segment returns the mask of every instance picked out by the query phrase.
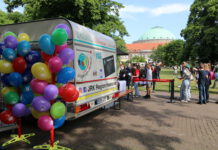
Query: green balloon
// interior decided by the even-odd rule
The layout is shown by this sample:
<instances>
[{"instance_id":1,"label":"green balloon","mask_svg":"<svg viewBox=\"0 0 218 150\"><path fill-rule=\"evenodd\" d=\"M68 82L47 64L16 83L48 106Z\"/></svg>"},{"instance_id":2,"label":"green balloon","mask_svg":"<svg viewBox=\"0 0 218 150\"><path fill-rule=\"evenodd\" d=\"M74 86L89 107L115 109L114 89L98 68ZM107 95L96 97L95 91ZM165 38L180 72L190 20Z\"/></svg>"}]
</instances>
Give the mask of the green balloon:
<instances>
[{"instance_id":1,"label":"green balloon","mask_svg":"<svg viewBox=\"0 0 218 150\"><path fill-rule=\"evenodd\" d=\"M14 33L10 31L7 32L6 31L3 35L3 38L5 38L10 35L15 37L16 39L17 37L18 36Z\"/></svg>"},{"instance_id":2,"label":"green balloon","mask_svg":"<svg viewBox=\"0 0 218 150\"><path fill-rule=\"evenodd\" d=\"M64 104L61 102L58 102L54 103L51 107L50 112L51 116L55 119L61 118L65 113L66 112L66 108Z\"/></svg>"},{"instance_id":3,"label":"green balloon","mask_svg":"<svg viewBox=\"0 0 218 150\"><path fill-rule=\"evenodd\" d=\"M62 45L67 41L68 37L67 33L64 29L59 28L55 29L52 33L51 38L52 42L56 45Z\"/></svg>"},{"instance_id":4,"label":"green balloon","mask_svg":"<svg viewBox=\"0 0 218 150\"><path fill-rule=\"evenodd\" d=\"M11 91L12 92L9 92L3 96L4 102L7 104L11 104L12 105L18 103L19 99L19 95L15 92Z\"/></svg>"}]
</instances>

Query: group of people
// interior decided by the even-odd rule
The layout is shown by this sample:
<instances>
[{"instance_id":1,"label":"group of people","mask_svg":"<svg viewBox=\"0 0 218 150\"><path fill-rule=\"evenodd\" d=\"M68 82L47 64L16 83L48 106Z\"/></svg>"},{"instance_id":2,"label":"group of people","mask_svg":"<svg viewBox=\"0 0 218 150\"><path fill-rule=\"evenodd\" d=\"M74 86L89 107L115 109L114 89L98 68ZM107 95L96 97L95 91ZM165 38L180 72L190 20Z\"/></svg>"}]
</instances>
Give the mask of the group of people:
<instances>
[{"instance_id":1,"label":"group of people","mask_svg":"<svg viewBox=\"0 0 218 150\"><path fill-rule=\"evenodd\" d=\"M146 95L142 97L146 98L146 99L151 97L151 88L153 85L153 90L155 90L155 82L152 81L152 79L160 79L160 72L161 70L160 63L156 64L147 64L143 67L142 67L138 64L130 64L129 62L128 66L123 65L123 63L120 67L119 78L119 80L126 80L127 85L128 89L132 83L134 85L135 93L134 97L140 97L139 87L140 85L144 86L145 84L146 88Z\"/></svg>"},{"instance_id":2,"label":"group of people","mask_svg":"<svg viewBox=\"0 0 218 150\"><path fill-rule=\"evenodd\" d=\"M216 83L218 80L218 64L212 68L212 66L208 63L200 63L199 67L198 68L190 67L190 66L187 62L183 62L181 65L180 69L181 77L178 79L183 79L180 89L180 96L181 102L186 102L190 101L191 96L190 87L190 83L193 79L194 81L194 75L195 77L197 82L197 86L199 90L199 99L198 104L206 104L209 100L209 88L212 83L212 81L210 81L214 78L215 79L213 87L214 89L216 85ZM175 71L174 72L175 74Z\"/></svg>"}]
</instances>

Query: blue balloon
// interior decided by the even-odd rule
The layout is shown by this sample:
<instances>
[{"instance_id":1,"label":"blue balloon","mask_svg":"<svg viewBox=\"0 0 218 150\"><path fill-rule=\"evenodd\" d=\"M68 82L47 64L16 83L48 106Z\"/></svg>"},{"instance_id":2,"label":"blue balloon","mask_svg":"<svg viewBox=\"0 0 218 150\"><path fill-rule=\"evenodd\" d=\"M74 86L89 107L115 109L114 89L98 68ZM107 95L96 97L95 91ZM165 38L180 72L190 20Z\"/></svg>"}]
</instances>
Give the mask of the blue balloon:
<instances>
[{"instance_id":1,"label":"blue balloon","mask_svg":"<svg viewBox=\"0 0 218 150\"><path fill-rule=\"evenodd\" d=\"M14 73L10 73L10 75L8 77L9 83L13 86L17 87L21 85L22 85L23 80L21 74L16 72L12 72Z\"/></svg>"},{"instance_id":2,"label":"blue balloon","mask_svg":"<svg viewBox=\"0 0 218 150\"><path fill-rule=\"evenodd\" d=\"M63 83L64 84L71 80L73 80L75 76L75 70L73 68L69 67L64 67L66 68L62 68L58 74L57 77L57 82L59 83Z\"/></svg>"},{"instance_id":3,"label":"blue balloon","mask_svg":"<svg viewBox=\"0 0 218 150\"><path fill-rule=\"evenodd\" d=\"M51 36L47 34L44 34L40 36L39 41L39 46L42 51L49 55L52 55L53 54L55 50L55 46L51 40Z\"/></svg>"},{"instance_id":4,"label":"blue balloon","mask_svg":"<svg viewBox=\"0 0 218 150\"><path fill-rule=\"evenodd\" d=\"M37 62L41 61L41 56L39 52L35 51L31 50L33 51L30 51L26 54L25 59L27 63L33 64Z\"/></svg>"},{"instance_id":5,"label":"blue balloon","mask_svg":"<svg viewBox=\"0 0 218 150\"><path fill-rule=\"evenodd\" d=\"M32 73L28 70L27 70L22 74L23 80L24 85L25 84L29 83L32 79L33 78Z\"/></svg>"},{"instance_id":6,"label":"blue balloon","mask_svg":"<svg viewBox=\"0 0 218 150\"><path fill-rule=\"evenodd\" d=\"M1 77L1 82L6 86L11 86L11 84L9 82L9 78L8 80L9 74L3 74Z\"/></svg>"},{"instance_id":7,"label":"blue balloon","mask_svg":"<svg viewBox=\"0 0 218 150\"><path fill-rule=\"evenodd\" d=\"M3 42L0 42L0 55L2 55L3 51L4 48L5 50L5 46Z\"/></svg>"},{"instance_id":8,"label":"blue balloon","mask_svg":"<svg viewBox=\"0 0 218 150\"><path fill-rule=\"evenodd\" d=\"M56 129L62 126L64 123L66 119L66 117L64 116L60 117L62 118L56 119L54 121L54 128Z\"/></svg>"},{"instance_id":9,"label":"blue balloon","mask_svg":"<svg viewBox=\"0 0 218 150\"><path fill-rule=\"evenodd\" d=\"M20 98L20 102L26 105L29 104L31 104L34 97L34 95L32 91L28 91L30 92L22 92Z\"/></svg>"},{"instance_id":10,"label":"blue balloon","mask_svg":"<svg viewBox=\"0 0 218 150\"><path fill-rule=\"evenodd\" d=\"M30 50L30 45L28 41L22 41L18 43L17 48L18 54L21 56L25 56Z\"/></svg>"},{"instance_id":11,"label":"blue balloon","mask_svg":"<svg viewBox=\"0 0 218 150\"><path fill-rule=\"evenodd\" d=\"M21 92L32 92L32 90L29 84L26 85L21 88Z\"/></svg>"},{"instance_id":12,"label":"blue balloon","mask_svg":"<svg viewBox=\"0 0 218 150\"><path fill-rule=\"evenodd\" d=\"M16 51L10 48L6 48L2 51L4 52L2 53L4 58L9 61L13 61L16 57Z\"/></svg>"}]
</instances>

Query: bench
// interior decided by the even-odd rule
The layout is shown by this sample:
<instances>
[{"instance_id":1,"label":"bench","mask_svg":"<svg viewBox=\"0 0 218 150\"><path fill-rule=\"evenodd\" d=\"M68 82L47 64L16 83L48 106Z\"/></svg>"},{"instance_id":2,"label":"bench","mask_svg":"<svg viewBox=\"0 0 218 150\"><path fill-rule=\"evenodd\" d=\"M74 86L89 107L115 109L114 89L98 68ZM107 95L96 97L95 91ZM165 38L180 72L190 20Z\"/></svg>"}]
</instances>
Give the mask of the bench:
<instances>
[{"instance_id":1,"label":"bench","mask_svg":"<svg viewBox=\"0 0 218 150\"><path fill-rule=\"evenodd\" d=\"M114 101L114 109L119 110L121 109L121 98L124 98L122 97L127 96L127 100L129 101L133 101L133 89L127 89L127 90L120 92L115 93L113 97L113 98L118 99ZM118 103L118 107L115 106L117 106L116 103Z\"/></svg>"}]
</instances>

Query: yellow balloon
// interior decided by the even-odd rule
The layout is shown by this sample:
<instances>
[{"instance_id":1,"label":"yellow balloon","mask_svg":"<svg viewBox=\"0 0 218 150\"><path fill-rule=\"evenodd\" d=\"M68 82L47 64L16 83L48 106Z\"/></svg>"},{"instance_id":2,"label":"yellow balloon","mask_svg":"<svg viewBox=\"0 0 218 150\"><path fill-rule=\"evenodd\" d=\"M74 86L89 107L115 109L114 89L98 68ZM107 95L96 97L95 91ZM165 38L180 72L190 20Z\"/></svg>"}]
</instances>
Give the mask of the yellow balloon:
<instances>
[{"instance_id":1,"label":"yellow balloon","mask_svg":"<svg viewBox=\"0 0 218 150\"><path fill-rule=\"evenodd\" d=\"M30 41L29 35L25 33L20 33L18 36L18 42L25 40L26 41Z\"/></svg>"},{"instance_id":2,"label":"yellow balloon","mask_svg":"<svg viewBox=\"0 0 218 150\"><path fill-rule=\"evenodd\" d=\"M5 74L9 73L14 72L12 63L8 61L4 60L0 60L0 72L3 73L7 73Z\"/></svg>"},{"instance_id":3,"label":"yellow balloon","mask_svg":"<svg viewBox=\"0 0 218 150\"><path fill-rule=\"evenodd\" d=\"M43 63L39 62L37 63L36 63L32 66L31 71L33 75L36 79L47 81L51 80L52 78L51 73L47 65Z\"/></svg>"},{"instance_id":4,"label":"yellow balloon","mask_svg":"<svg viewBox=\"0 0 218 150\"><path fill-rule=\"evenodd\" d=\"M41 116L46 115L50 115L49 111L41 112L38 111L33 108L31 108L31 112L34 118L39 119Z\"/></svg>"},{"instance_id":5,"label":"yellow balloon","mask_svg":"<svg viewBox=\"0 0 218 150\"><path fill-rule=\"evenodd\" d=\"M2 88L1 92L2 96L8 93L9 92L14 91L12 92L17 92L17 90L15 88L11 87L6 87Z\"/></svg>"}]
</instances>

